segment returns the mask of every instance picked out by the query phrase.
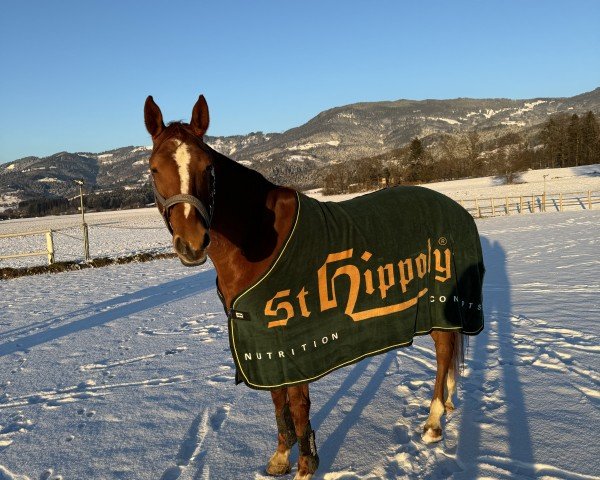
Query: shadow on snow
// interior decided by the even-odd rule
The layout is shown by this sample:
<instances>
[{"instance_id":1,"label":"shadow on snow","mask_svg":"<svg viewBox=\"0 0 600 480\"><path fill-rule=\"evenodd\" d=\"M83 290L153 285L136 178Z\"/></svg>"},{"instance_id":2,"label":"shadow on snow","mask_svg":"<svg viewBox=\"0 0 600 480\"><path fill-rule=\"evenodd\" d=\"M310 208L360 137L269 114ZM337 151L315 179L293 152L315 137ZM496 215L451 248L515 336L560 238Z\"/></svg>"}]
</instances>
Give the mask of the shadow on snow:
<instances>
[{"instance_id":1,"label":"shadow on snow","mask_svg":"<svg viewBox=\"0 0 600 480\"><path fill-rule=\"evenodd\" d=\"M63 337L108 323L147 310L181 300L214 287L215 271L211 269L201 273L139 290L135 292L126 294L95 304L34 324L27 325L26 331L30 332L34 329L44 328L60 322L60 326L18 338L0 345L0 356L6 355L31 348ZM83 315L83 318L64 324L65 320L72 319ZM12 334L19 333L19 329L12 329ZM6 337L9 332L2 332L2 336Z\"/></svg>"}]
</instances>

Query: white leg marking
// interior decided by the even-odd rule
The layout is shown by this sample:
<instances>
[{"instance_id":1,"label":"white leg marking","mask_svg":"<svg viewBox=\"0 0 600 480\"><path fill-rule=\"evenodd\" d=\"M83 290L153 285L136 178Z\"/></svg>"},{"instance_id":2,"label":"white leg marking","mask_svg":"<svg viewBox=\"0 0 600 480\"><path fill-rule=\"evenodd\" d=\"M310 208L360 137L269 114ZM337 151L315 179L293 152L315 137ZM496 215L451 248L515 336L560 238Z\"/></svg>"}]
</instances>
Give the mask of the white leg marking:
<instances>
[{"instance_id":1,"label":"white leg marking","mask_svg":"<svg viewBox=\"0 0 600 480\"><path fill-rule=\"evenodd\" d=\"M177 148L174 154L174 158L178 166L178 170L180 178L180 192L183 194L189 194L190 190L190 178L189 169L191 157L188 147L185 143L180 142L179 140L175 140L177 143ZM184 203L184 214L187 219L191 211L191 205L188 203Z\"/></svg>"},{"instance_id":2,"label":"white leg marking","mask_svg":"<svg viewBox=\"0 0 600 480\"><path fill-rule=\"evenodd\" d=\"M436 398L432 401L430 409L430 413L425 425L424 433L422 438L425 443L430 443L439 441L443 438L441 435L435 432L435 430L441 430L441 425L440 421L442 416L444 413L444 406L440 400Z\"/></svg>"},{"instance_id":3,"label":"white leg marking","mask_svg":"<svg viewBox=\"0 0 600 480\"><path fill-rule=\"evenodd\" d=\"M453 397L456 390L456 381L454 368L449 368L446 379L446 394L445 403L446 409L450 410L454 410Z\"/></svg>"}]
</instances>

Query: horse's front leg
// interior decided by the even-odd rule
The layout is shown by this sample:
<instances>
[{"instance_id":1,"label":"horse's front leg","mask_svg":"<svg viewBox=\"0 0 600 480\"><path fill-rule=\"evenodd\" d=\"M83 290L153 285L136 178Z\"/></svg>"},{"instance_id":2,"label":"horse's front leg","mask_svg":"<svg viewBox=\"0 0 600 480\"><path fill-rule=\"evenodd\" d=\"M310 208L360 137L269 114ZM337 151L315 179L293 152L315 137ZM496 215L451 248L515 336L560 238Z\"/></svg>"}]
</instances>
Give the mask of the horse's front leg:
<instances>
[{"instance_id":1,"label":"horse's front leg","mask_svg":"<svg viewBox=\"0 0 600 480\"><path fill-rule=\"evenodd\" d=\"M270 459L266 469L267 474L275 476L284 475L291 471L289 457L291 448L296 442L296 435L291 414L287 388L280 388L282 389L272 390L271 394L275 409L275 414L278 432L278 445L275 453Z\"/></svg>"},{"instance_id":2,"label":"horse's front leg","mask_svg":"<svg viewBox=\"0 0 600 480\"><path fill-rule=\"evenodd\" d=\"M304 384L299 386L288 387L288 396L290 404L290 409L299 446L299 452L298 471L294 480L310 480L317 469L319 462L315 441L315 436L310 423L309 414L310 407L309 388L308 384Z\"/></svg>"}]
</instances>

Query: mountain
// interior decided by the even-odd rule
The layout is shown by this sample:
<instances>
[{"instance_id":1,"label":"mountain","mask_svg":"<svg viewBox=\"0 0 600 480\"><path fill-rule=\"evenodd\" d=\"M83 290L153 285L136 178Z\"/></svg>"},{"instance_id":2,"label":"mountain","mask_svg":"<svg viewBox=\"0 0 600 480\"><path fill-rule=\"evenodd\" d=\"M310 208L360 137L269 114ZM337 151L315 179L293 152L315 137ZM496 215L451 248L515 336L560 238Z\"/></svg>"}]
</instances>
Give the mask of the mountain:
<instances>
[{"instance_id":1,"label":"mountain","mask_svg":"<svg viewBox=\"0 0 600 480\"><path fill-rule=\"evenodd\" d=\"M433 141L442 134L458 134L476 129L483 138L493 138L509 132L519 132L531 137L550 116L557 113L580 114L590 111L600 115L600 87L593 91L566 98L538 98L521 100L499 99L402 100L352 104L323 111L304 125L279 133L254 132L247 135L220 137L206 136L206 142L218 151L260 172L276 183L306 188L318 185L318 173L321 168L334 162L345 162L384 153L407 144L413 137L418 137L426 144ZM77 188L72 179L84 178L88 187L98 191L107 191L119 187L129 189L139 187L148 180L147 163L151 147L130 146L100 153L74 153L62 152L45 158L27 157L0 166L0 210L23 200L40 197L76 196Z\"/></svg>"}]
</instances>

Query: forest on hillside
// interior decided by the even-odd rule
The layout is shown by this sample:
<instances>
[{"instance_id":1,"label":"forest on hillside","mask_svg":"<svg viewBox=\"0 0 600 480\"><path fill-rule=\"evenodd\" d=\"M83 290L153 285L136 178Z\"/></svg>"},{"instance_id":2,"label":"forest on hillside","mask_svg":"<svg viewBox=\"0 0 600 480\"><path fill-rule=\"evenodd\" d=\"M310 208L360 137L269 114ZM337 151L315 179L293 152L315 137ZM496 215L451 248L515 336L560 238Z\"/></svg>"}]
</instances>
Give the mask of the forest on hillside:
<instances>
[{"instance_id":1,"label":"forest on hillside","mask_svg":"<svg viewBox=\"0 0 600 480\"><path fill-rule=\"evenodd\" d=\"M543 126L539 133L531 138L526 137L525 132L511 132L490 140L483 141L479 132L472 131L459 135L444 134L426 146L420 138L415 138L406 146L381 155L324 167L322 188L325 195L364 191L384 186L451 180L471 177L492 176L503 177L507 183L512 183L517 172L533 169L567 167L600 163L600 125L594 113L589 111L584 116L563 114L552 116Z\"/></svg>"},{"instance_id":2,"label":"forest on hillside","mask_svg":"<svg viewBox=\"0 0 600 480\"><path fill-rule=\"evenodd\" d=\"M154 204L154 195L150 183L136 189L116 188L109 192L93 192L85 193L83 198L85 211L91 211L114 210L146 207ZM79 212L80 206L80 196L70 198L59 197L51 198L38 198L20 202L16 209L8 209L0 213L0 220L4 219L22 217L37 217L51 215L70 214Z\"/></svg>"}]
</instances>

